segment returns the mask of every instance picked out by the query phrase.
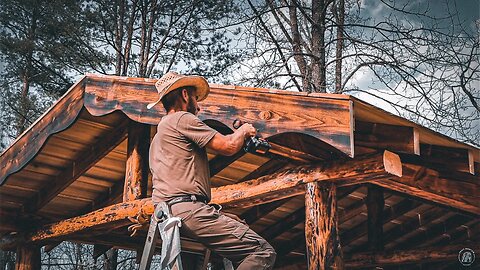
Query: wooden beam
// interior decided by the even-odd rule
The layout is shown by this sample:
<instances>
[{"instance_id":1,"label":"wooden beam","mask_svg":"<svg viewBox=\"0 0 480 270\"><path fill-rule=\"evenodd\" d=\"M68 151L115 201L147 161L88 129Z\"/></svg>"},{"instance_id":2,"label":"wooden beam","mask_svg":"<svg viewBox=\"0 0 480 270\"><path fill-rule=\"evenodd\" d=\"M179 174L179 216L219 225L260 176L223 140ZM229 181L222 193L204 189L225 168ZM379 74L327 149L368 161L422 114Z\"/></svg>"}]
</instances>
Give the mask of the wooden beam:
<instances>
[{"instance_id":1,"label":"wooden beam","mask_svg":"<svg viewBox=\"0 0 480 270\"><path fill-rule=\"evenodd\" d=\"M397 154L387 151L382 154L377 154L369 156L360 157L350 160L332 161L314 165L305 165L283 170L279 172L252 180L233 185L222 186L215 189L215 194L212 198L221 202L230 201L231 198L236 198L235 202L227 203L231 207L238 207L242 208L271 201L277 200L302 194L303 185L311 182L320 181L332 181L341 186L345 186L358 184L370 181L390 175L401 176L401 163Z\"/></svg>"},{"instance_id":2,"label":"wooden beam","mask_svg":"<svg viewBox=\"0 0 480 270\"><path fill-rule=\"evenodd\" d=\"M39 270L41 267L41 256L40 247L35 245L24 245L26 246L21 246L17 248L15 268L17 270Z\"/></svg>"},{"instance_id":3,"label":"wooden beam","mask_svg":"<svg viewBox=\"0 0 480 270\"><path fill-rule=\"evenodd\" d=\"M301 194L300 188L304 189L304 184L319 181L332 181L341 185L352 185L369 181L379 178L383 178L389 175L401 175L401 164L398 156L385 150L385 154L361 157L346 161L333 161L315 165L306 165L284 170L277 173L240 183L212 189L212 202L226 206L248 207ZM38 241L55 238L90 228L110 223L120 222L129 223L126 217L135 217L140 213L146 217L150 216L154 211L152 201L148 198L114 205L81 216L72 218L48 225L34 232L28 237L26 241ZM0 243L0 248L15 241L15 237L4 237ZM350 170L353 166L356 170Z\"/></svg>"},{"instance_id":4,"label":"wooden beam","mask_svg":"<svg viewBox=\"0 0 480 270\"><path fill-rule=\"evenodd\" d=\"M147 197L149 166L149 162L148 158L149 154L150 138L150 125L140 123L130 120L128 127L128 139L127 156L124 188L123 197L123 201L130 201Z\"/></svg>"},{"instance_id":5,"label":"wooden beam","mask_svg":"<svg viewBox=\"0 0 480 270\"><path fill-rule=\"evenodd\" d=\"M334 183L329 182L308 183L306 187L305 204L305 234L307 254L308 269L312 270L323 269L344 269L344 265L338 229L336 193L336 187Z\"/></svg>"},{"instance_id":6,"label":"wooden beam","mask_svg":"<svg viewBox=\"0 0 480 270\"><path fill-rule=\"evenodd\" d=\"M466 247L461 244L459 245L455 245L436 247L428 247L406 250L399 250L379 252L367 252L348 255L345 256L345 264L347 268L383 267L383 266L407 264L412 263L414 264L431 262L442 261L456 260L458 256L459 251ZM478 243L468 247L474 250L480 250L480 246Z\"/></svg>"},{"instance_id":7,"label":"wooden beam","mask_svg":"<svg viewBox=\"0 0 480 270\"><path fill-rule=\"evenodd\" d=\"M124 121L117 126L114 130L108 132L99 138L101 138L95 143L85 148L65 170L63 170L61 174L56 176L53 182L54 184L49 183L48 185L41 189L36 198L32 198L25 206L25 212L29 213L33 213L40 209L53 199L74 181L87 171L125 139L126 135L126 122Z\"/></svg>"},{"instance_id":8,"label":"wooden beam","mask_svg":"<svg viewBox=\"0 0 480 270\"><path fill-rule=\"evenodd\" d=\"M368 244L369 250L374 251L380 251L384 249L383 240L384 208L385 204L384 197L383 188L371 184L367 184L367 214L368 212L367 220Z\"/></svg>"},{"instance_id":9,"label":"wooden beam","mask_svg":"<svg viewBox=\"0 0 480 270\"><path fill-rule=\"evenodd\" d=\"M443 205L447 207L471 213L476 216L480 216L480 183L479 177L464 173L435 170L419 165L407 163L403 163L403 176L399 178L388 178L372 181L374 183L387 189L393 190L436 203ZM404 160L402 155L402 162Z\"/></svg>"},{"instance_id":10,"label":"wooden beam","mask_svg":"<svg viewBox=\"0 0 480 270\"><path fill-rule=\"evenodd\" d=\"M301 207L275 223L269 226L262 230L263 231L259 234L267 240L271 240L279 236L283 233L291 229L305 220L305 208Z\"/></svg>"},{"instance_id":11,"label":"wooden beam","mask_svg":"<svg viewBox=\"0 0 480 270\"><path fill-rule=\"evenodd\" d=\"M377 149L386 149L391 151L409 153L419 155L420 153L420 146L418 132L415 128L407 126L400 126L358 121L355 124L355 146L365 147Z\"/></svg>"}]
</instances>

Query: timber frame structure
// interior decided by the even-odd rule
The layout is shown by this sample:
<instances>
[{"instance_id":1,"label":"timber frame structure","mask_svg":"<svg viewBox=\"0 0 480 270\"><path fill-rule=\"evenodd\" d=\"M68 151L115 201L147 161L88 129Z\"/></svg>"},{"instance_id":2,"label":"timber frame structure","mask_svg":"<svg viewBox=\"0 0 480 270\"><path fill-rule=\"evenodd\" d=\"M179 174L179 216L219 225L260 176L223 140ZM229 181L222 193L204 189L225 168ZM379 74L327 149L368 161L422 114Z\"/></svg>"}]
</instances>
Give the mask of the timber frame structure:
<instances>
[{"instance_id":1,"label":"timber frame structure","mask_svg":"<svg viewBox=\"0 0 480 270\"><path fill-rule=\"evenodd\" d=\"M480 252L480 150L393 115L350 96L333 94L310 94L275 90L210 84L212 89L208 98L200 103L202 110L198 116L209 125L225 134L232 133L232 121L237 118L254 124L272 144L272 150L264 156L240 153L228 158L209 151L213 203L223 204L225 211L237 214L277 249L277 269L350 269L380 267L384 269L456 269L460 265L457 259L458 253L464 246ZM148 146L164 113L161 105L147 111L146 104L158 99L153 79L133 78L87 74L9 147L0 155L0 249L17 251L17 269L38 269L40 247L45 246L49 250L65 240L94 244L95 257L113 247L136 250L140 257L146 233L146 220L154 210L150 200L151 182L148 166ZM204 246L190 239L182 239L183 250L188 251L191 264L204 264L205 259L216 260ZM127 227L138 221L145 225L131 238Z\"/></svg>"}]
</instances>

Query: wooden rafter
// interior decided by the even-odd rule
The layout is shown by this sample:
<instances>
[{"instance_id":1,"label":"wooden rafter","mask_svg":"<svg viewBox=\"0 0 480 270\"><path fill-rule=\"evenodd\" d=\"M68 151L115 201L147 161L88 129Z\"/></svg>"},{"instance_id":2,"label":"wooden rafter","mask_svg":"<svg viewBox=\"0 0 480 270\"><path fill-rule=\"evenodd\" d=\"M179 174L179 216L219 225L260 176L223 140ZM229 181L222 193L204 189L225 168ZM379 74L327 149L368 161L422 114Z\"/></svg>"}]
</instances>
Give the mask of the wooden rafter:
<instances>
[{"instance_id":1,"label":"wooden rafter","mask_svg":"<svg viewBox=\"0 0 480 270\"><path fill-rule=\"evenodd\" d=\"M269 226L264 229L259 233L267 240L271 240L279 236L283 233L291 229L305 220L305 207L301 207L275 223Z\"/></svg>"},{"instance_id":2,"label":"wooden rafter","mask_svg":"<svg viewBox=\"0 0 480 270\"><path fill-rule=\"evenodd\" d=\"M234 162L238 159L245 155L245 151L240 151L235 154L231 156L216 155L216 156L209 161L209 166L210 176L212 177L214 176Z\"/></svg>"},{"instance_id":3,"label":"wooden rafter","mask_svg":"<svg viewBox=\"0 0 480 270\"><path fill-rule=\"evenodd\" d=\"M399 178L387 178L379 180L373 182L385 188L403 193L435 203L443 205L452 209L458 209L472 214L476 216L480 216L480 186L479 177L471 175L467 173L462 173L433 169L420 165L405 162L411 162L406 156L402 155L403 172L403 176Z\"/></svg>"},{"instance_id":4,"label":"wooden rafter","mask_svg":"<svg viewBox=\"0 0 480 270\"><path fill-rule=\"evenodd\" d=\"M418 234L417 233L413 234L409 237L400 243L396 244L390 245L391 248L400 249L407 249L419 246L421 244L431 239L439 236L443 234L447 231L451 229L456 228L471 221L472 218L464 216L459 215L455 215L450 217L443 221L438 223L432 224L426 226L426 230L420 230Z\"/></svg>"},{"instance_id":5,"label":"wooden rafter","mask_svg":"<svg viewBox=\"0 0 480 270\"><path fill-rule=\"evenodd\" d=\"M248 224L252 224L254 223L271 212L287 202L291 200L291 198L286 198L281 200L275 201L268 203L254 206L242 214L241 213L240 218L244 220Z\"/></svg>"},{"instance_id":6,"label":"wooden rafter","mask_svg":"<svg viewBox=\"0 0 480 270\"><path fill-rule=\"evenodd\" d=\"M83 174L93 166L126 138L126 122L122 122L112 131L110 131L94 144L84 149L78 156L75 161L71 162L70 164L61 174L56 176L53 185L50 184L46 186L38 193L37 197L30 200L25 206L25 212L32 213L43 207Z\"/></svg>"},{"instance_id":7,"label":"wooden rafter","mask_svg":"<svg viewBox=\"0 0 480 270\"><path fill-rule=\"evenodd\" d=\"M407 199L405 199L400 202L390 207L386 207L383 211L383 224L397 218L421 205L421 203ZM368 232L368 219L355 226L351 229L340 234L344 245L348 245Z\"/></svg>"}]
</instances>

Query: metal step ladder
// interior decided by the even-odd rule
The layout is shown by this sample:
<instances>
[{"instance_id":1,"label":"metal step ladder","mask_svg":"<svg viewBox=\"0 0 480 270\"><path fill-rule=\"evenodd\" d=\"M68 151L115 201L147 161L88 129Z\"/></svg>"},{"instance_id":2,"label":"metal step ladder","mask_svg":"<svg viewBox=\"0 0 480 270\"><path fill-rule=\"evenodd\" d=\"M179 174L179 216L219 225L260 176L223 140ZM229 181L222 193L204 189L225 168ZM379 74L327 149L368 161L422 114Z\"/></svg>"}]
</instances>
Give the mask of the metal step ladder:
<instances>
[{"instance_id":1,"label":"metal step ladder","mask_svg":"<svg viewBox=\"0 0 480 270\"><path fill-rule=\"evenodd\" d=\"M180 237L179 233L169 234L164 233L168 230L179 230L182 221L177 217L173 217L170 211L168 204L164 202L160 202L156 207L151 219L141 259L140 264L140 270L149 270L150 268L157 241L159 236L162 238L162 258L161 262L162 266L161 270L183 270L182 262L180 252L181 249L180 244ZM225 270L234 270L233 265L226 257L223 261ZM205 256L205 260L207 261L209 256ZM209 249L206 254L210 254ZM172 249L174 249L172 254Z\"/></svg>"}]
</instances>

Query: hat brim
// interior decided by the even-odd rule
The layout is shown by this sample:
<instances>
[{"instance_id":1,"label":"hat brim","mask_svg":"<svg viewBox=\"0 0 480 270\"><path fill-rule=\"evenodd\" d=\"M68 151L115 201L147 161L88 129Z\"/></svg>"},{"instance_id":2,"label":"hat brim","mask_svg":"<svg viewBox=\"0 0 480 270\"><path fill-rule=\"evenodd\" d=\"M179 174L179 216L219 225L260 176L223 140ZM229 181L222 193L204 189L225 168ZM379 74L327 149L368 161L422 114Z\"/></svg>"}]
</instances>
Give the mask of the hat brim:
<instances>
[{"instance_id":1,"label":"hat brim","mask_svg":"<svg viewBox=\"0 0 480 270\"><path fill-rule=\"evenodd\" d=\"M210 91L210 88L208 83L204 77L192 75L193 76L188 76L180 77L177 79L169 86L165 89L156 102L148 104L146 108L150 109L160 102L167 94L174 90L182 87L191 86L196 88L196 93L198 97L197 101L201 101L205 99L208 95Z\"/></svg>"}]
</instances>

